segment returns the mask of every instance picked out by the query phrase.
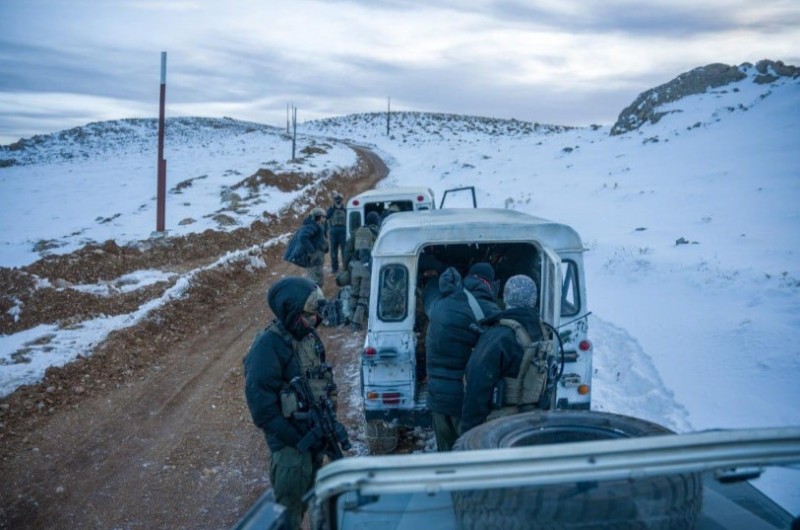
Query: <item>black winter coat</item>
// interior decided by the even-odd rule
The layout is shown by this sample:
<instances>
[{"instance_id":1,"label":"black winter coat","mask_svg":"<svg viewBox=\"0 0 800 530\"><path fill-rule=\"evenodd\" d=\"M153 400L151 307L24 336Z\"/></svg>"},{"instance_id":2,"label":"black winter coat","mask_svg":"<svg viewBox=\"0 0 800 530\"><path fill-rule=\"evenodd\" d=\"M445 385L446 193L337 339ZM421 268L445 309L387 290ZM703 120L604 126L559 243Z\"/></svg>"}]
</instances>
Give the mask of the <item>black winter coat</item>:
<instances>
[{"instance_id":1,"label":"black winter coat","mask_svg":"<svg viewBox=\"0 0 800 530\"><path fill-rule=\"evenodd\" d=\"M463 381L464 371L473 349L480 335L475 318L463 289L465 285L476 298L486 317L501 311L494 301L490 287L474 277L468 277L463 283L457 269L450 267L438 279L429 281L423 291L423 306L429 321L425 340L428 381L428 406L431 411L457 417L461 415L462 403L464 396Z\"/></svg>"},{"instance_id":2,"label":"black winter coat","mask_svg":"<svg viewBox=\"0 0 800 530\"><path fill-rule=\"evenodd\" d=\"M305 422L283 417L280 402L280 393L284 383L301 374L300 361L293 351L292 342L294 338L284 337L272 331L265 329L257 335L249 351L243 361L245 378L245 396L254 424L264 431L269 448L273 453L287 446L295 446L310 428ZM302 278L286 278L277 282L270 292L269 305L277 317L272 323L284 331L296 329L299 316L306 300L314 287L313 281ZM288 333L292 337L297 335Z\"/></svg>"},{"instance_id":3,"label":"black winter coat","mask_svg":"<svg viewBox=\"0 0 800 530\"><path fill-rule=\"evenodd\" d=\"M324 252L327 244L325 240L325 232L321 226L308 216L294 235L287 247L284 256L285 260L301 267L306 268L313 265L311 262L311 255L318 251Z\"/></svg>"},{"instance_id":4,"label":"black winter coat","mask_svg":"<svg viewBox=\"0 0 800 530\"><path fill-rule=\"evenodd\" d=\"M512 328L496 323L501 319L514 319L524 326L533 341L541 340L542 336L538 314L534 308L511 308L484 320L482 324L490 327L480 336L466 369L466 386L461 418L461 434L485 421L491 409L491 401L494 388L503 377L516 377L519 373L524 350L517 340Z\"/></svg>"}]
</instances>

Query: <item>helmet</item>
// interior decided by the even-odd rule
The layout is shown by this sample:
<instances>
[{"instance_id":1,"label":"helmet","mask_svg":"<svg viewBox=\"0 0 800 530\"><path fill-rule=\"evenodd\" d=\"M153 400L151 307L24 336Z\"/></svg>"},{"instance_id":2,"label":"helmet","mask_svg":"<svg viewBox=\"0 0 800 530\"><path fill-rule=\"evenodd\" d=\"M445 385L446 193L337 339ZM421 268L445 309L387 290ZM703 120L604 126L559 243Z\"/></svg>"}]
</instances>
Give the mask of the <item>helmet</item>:
<instances>
[{"instance_id":1,"label":"helmet","mask_svg":"<svg viewBox=\"0 0 800 530\"><path fill-rule=\"evenodd\" d=\"M323 209L319 207L316 207L312 209L309 216L315 219L319 217L325 217L325 213Z\"/></svg>"}]
</instances>

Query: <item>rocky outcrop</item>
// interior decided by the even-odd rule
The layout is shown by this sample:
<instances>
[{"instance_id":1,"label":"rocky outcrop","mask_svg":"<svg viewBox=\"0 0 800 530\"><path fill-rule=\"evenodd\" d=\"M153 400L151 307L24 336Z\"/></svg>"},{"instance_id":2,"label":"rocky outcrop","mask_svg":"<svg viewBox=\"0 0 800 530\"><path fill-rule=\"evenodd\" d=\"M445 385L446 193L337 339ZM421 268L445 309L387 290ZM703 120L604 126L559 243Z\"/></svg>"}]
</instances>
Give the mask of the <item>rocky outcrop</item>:
<instances>
[{"instance_id":1,"label":"rocky outcrop","mask_svg":"<svg viewBox=\"0 0 800 530\"><path fill-rule=\"evenodd\" d=\"M703 93L707 90L743 80L748 77L748 73L754 74L753 81L760 84L771 83L781 77L800 77L800 68L787 65L780 61L762 60L754 66L750 63L744 63L738 67L718 63L696 68L680 75L672 81L649 90L639 95L635 101L621 112L610 133L613 136L636 130L646 123L657 123L667 112L657 110L664 104L675 101L690 95Z\"/></svg>"}]
</instances>

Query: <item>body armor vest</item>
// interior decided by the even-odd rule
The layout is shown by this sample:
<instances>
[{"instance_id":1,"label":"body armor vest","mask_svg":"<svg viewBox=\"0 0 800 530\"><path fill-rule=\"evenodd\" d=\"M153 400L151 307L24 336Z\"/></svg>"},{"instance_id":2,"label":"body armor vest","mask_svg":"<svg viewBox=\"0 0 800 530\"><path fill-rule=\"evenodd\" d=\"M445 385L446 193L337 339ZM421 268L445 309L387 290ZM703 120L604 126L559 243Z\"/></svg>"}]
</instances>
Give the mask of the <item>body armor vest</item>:
<instances>
[{"instance_id":1,"label":"body armor vest","mask_svg":"<svg viewBox=\"0 0 800 530\"><path fill-rule=\"evenodd\" d=\"M344 227L346 223L346 211L344 208L340 208L334 207L332 218L330 220L330 225L333 227Z\"/></svg>"},{"instance_id":2,"label":"body armor vest","mask_svg":"<svg viewBox=\"0 0 800 530\"><path fill-rule=\"evenodd\" d=\"M487 419L491 419L528 410L538 404L545 391L548 380L548 369L550 360L553 355L553 340L547 338L549 334L545 326L539 323L542 334L542 340L532 341L526 329L519 322L509 319L500 319L497 323L509 327L514 331L517 342L522 346L524 351L518 375L514 378L504 377L501 383L503 388L500 408L491 412Z\"/></svg>"},{"instance_id":3,"label":"body armor vest","mask_svg":"<svg viewBox=\"0 0 800 530\"><path fill-rule=\"evenodd\" d=\"M354 246L356 251L365 250L371 250L375 240L375 236L371 229L367 226L362 226L356 231L355 236L355 244Z\"/></svg>"},{"instance_id":4,"label":"body armor vest","mask_svg":"<svg viewBox=\"0 0 800 530\"><path fill-rule=\"evenodd\" d=\"M335 387L330 371L320 370L322 353L324 352L324 346L318 335L313 331L307 334L302 340L298 341L283 327L274 322L268 329L268 331L278 334L292 349L294 355L300 366L300 374L307 377L309 385L316 400L320 397L328 397L335 398L331 394ZM284 381L284 389L281 393L281 406L284 417L290 417L293 413L298 411L296 397L289 389L289 381Z\"/></svg>"}]
</instances>

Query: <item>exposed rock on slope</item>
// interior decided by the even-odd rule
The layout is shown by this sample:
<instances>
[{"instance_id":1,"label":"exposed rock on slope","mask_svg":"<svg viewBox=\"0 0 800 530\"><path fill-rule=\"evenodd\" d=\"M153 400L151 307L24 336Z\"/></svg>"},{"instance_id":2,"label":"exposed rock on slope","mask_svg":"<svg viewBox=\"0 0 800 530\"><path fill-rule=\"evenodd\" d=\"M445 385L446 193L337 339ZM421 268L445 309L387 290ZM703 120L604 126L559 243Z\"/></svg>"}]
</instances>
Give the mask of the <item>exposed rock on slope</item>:
<instances>
[{"instance_id":1,"label":"exposed rock on slope","mask_svg":"<svg viewBox=\"0 0 800 530\"><path fill-rule=\"evenodd\" d=\"M696 68L679 76L670 82L651 89L639 95L635 101L621 112L611 131L610 135L618 135L638 129L647 122L656 123L667 113L658 110L660 106L694 94L700 94L707 90L743 80L749 76L753 77L753 82L761 84L771 83L781 77L790 77L795 78L800 76L800 68L784 64L782 61L761 60L754 66L750 63L744 63L738 67L718 63Z\"/></svg>"}]
</instances>

